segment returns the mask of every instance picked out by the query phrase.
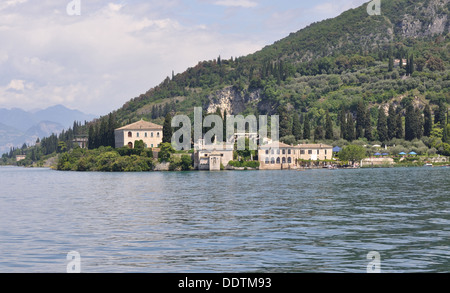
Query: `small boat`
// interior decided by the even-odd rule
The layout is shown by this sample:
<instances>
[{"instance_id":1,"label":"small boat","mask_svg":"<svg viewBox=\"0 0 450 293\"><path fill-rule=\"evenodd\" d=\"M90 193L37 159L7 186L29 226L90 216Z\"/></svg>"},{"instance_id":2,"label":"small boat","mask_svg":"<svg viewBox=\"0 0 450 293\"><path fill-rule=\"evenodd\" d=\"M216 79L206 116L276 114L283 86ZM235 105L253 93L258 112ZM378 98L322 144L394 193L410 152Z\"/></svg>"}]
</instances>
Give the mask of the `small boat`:
<instances>
[{"instance_id":1,"label":"small boat","mask_svg":"<svg viewBox=\"0 0 450 293\"><path fill-rule=\"evenodd\" d=\"M423 166L428 167L433 167L433 164L429 163L427 163Z\"/></svg>"}]
</instances>

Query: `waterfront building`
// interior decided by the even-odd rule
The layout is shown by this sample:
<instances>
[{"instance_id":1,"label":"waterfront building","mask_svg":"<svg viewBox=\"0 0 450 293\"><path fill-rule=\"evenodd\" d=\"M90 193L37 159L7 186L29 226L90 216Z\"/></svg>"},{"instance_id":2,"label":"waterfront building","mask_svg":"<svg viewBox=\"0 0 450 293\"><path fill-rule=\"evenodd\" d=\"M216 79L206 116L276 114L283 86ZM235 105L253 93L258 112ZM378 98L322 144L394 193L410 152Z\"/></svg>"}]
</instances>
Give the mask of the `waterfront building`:
<instances>
[{"instance_id":1,"label":"waterfront building","mask_svg":"<svg viewBox=\"0 0 450 293\"><path fill-rule=\"evenodd\" d=\"M125 146L132 148L134 147L136 141L142 140L147 148L155 148L159 146L162 142L163 136L163 126L158 125L153 123L142 120L122 127L115 130L115 147L118 148Z\"/></svg>"},{"instance_id":2,"label":"waterfront building","mask_svg":"<svg viewBox=\"0 0 450 293\"><path fill-rule=\"evenodd\" d=\"M276 143L267 144L259 147L258 154L258 158L260 162L260 170L295 169L304 165L304 162L308 162L315 163L319 161L330 160L332 159L333 147L325 144L313 144L289 145L281 142Z\"/></svg>"},{"instance_id":3,"label":"waterfront building","mask_svg":"<svg viewBox=\"0 0 450 293\"><path fill-rule=\"evenodd\" d=\"M199 170L219 171L222 164L225 168L229 162L233 160L233 145L229 145L225 143L209 144L205 144L203 139L200 139L195 146L194 159L194 169Z\"/></svg>"}]
</instances>

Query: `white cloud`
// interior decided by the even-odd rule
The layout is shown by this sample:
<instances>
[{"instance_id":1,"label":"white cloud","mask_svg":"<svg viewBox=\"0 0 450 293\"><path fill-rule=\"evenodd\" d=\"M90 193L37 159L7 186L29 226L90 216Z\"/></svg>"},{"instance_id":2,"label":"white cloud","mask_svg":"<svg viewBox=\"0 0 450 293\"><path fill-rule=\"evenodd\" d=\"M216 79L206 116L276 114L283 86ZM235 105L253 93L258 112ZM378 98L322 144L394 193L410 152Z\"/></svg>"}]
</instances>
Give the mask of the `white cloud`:
<instances>
[{"instance_id":1,"label":"white cloud","mask_svg":"<svg viewBox=\"0 0 450 293\"><path fill-rule=\"evenodd\" d=\"M22 4L27 2L29 0L8 0L6 1L2 1L2 3L0 3L0 11L7 8L15 6L19 4Z\"/></svg>"},{"instance_id":2,"label":"white cloud","mask_svg":"<svg viewBox=\"0 0 450 293\"><path fill-rule=\"evenodd\" d=\"M25 89L25 85L24 80L11 80L11 81L7 87L6 89L8 90L11 89L17 91L23 91Z\"/></svg>"},{"instance_id":3,"label":"white cloud","mask_svg":"<svg viewBox=\"0 0 450 293\"><path fill-rule=\"evenodd\" d=\"M233 7L252 8L257 6L259 4L255 2L250 0L218 0L220 1L216 1L213 3L220 6Z\"/></svg>"},{"instance_id":4,"label":"white cloud","mask_svg":"<svg viewBox=\"0 0 450 293\"><path fill-rule=\"evenodd\" d=\"M213 59L220 55L224 58L249 54L261 48L263 44L257 41L240 36L226 35L213 31L206 26L183 24L170 14L162 14L149 8L147 12L141 10L137 16L135 6L107 3L91 9L92 1L82 7L82 16L68 16L65 12L65 4L55 0L53 6L37 7L23 6L21 13L1 13L0 22L0 38L2 42L0 53L0 63L9 69L0 71L0 84L9 85L0 87L0 108L6 107L41 108L61 103L70 108L76 108L88 113L105 114L120 107L130 99L140 95L161 82L174 71L178 73L196 65L198 61Z\"/></svg>"}]
</instances>

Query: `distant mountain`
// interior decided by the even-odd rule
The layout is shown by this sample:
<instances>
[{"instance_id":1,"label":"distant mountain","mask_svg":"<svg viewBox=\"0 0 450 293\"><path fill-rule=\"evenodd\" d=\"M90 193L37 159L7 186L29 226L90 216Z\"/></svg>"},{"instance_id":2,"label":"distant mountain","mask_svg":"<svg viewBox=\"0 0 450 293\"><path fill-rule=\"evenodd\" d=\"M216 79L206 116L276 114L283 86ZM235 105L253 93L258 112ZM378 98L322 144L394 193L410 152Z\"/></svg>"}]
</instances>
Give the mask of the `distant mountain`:
<instances>
[{"instance_id":1,"label":"distant mountain","mask_svg":"<svg viewBox=\"0 0 450 293\"><path fill-rule=\"evenodd\" d=\"M57 105L42 110L34 111L25 111L19 108L7 109L0 109L0 153L8 152L11 147L20 147L25 143L32 146L38 138L49 137L52 133L59 134L63 130L73 126L73 121L79 121L81 122L93 120L96 116L83 113L77 110L71 110L61 105Z\"/></svg>"}]
</instances>

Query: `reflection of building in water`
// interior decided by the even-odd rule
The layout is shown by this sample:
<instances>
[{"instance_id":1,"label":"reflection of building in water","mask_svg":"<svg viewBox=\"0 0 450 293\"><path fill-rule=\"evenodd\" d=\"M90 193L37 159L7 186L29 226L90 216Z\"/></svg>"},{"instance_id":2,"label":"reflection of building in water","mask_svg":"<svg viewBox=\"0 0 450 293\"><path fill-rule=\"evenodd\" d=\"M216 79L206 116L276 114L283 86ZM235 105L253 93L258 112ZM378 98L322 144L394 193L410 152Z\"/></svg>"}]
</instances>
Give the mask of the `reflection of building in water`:
<instances>
[{"instance_id":1,"label":"reflection of building in water","mask_svg":"<svg viewBox=\"0 0 450 293\"><path fill-rule=\"evenodd\" d=\"M203 138L195 145L194 162L194 169L216 171L220 170L221 164L226 167L233 158L233 146L225 143L211 144L212 145L205 144Z\"/></svg>"}]
</instances>

